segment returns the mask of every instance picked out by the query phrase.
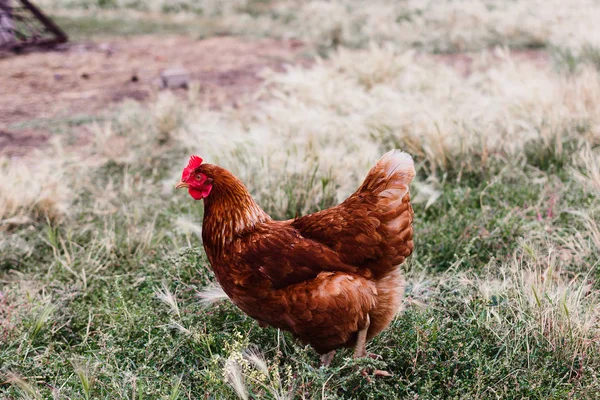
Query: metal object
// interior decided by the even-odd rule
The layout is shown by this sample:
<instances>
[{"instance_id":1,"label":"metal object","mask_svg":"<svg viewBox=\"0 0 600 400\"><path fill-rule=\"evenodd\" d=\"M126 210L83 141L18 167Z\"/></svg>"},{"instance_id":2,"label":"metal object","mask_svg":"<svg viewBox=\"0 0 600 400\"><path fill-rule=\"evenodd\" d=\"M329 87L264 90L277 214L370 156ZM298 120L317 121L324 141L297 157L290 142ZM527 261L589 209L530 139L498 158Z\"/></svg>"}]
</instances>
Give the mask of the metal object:
<instances>
[{"instance_id":1,"label":"metal object","mask_svg":"<svg viewBox=\"0 0 600 400\"><path fill-rule=\"evenodd\" d=\"M66 42L68 38L65 32L61 29L47 16L37 7L28 0L0 0L0 50L6 50L19 51L32 46L50 46Z\"/></svg>"}]
</instances>

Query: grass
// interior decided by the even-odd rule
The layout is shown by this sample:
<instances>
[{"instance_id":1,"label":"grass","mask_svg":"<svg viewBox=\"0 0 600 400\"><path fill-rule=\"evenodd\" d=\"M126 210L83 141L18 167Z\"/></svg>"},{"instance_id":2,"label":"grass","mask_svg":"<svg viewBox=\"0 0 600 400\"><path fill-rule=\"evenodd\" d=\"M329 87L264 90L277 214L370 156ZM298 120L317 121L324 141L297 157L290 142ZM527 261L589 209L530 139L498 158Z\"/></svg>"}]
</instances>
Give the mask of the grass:
<instances>
[{"instance_id":1,"label":"grass","mask_svg":"<svg viewBox=\"0 0 600 400\"><path fill-rule=\"evenodd\" d=\"M100 12L100 15L91 16L86 13L67 12L51 14L56 23L68 34L71 40L100 39L104 38L154 34L167 35L187 35L199 38L227 32L224 28L218 25L212 25L212 21L205 18L200 21L189 18L183 21L169 20L131 13Z\"/></svg>"},{"instance_id":2,"label":"grass","mask_svg":"<svg viewBox=\"0 0 600 400\"><path fill-rule=\"evenodd\" d=\"M328 61L319 60L310 68L290 67L284 72L269 74L259 103L237 109L209 110L164 92L147 104L125 102L112 114L50 122L64 132L82 125L90 135L88 144L71 151L60 142L33 157L0 162L0 397L13 398L274 398L595 398L600 396L599 264L600 234L600 75L592 56L579 56L580 41L563 42L578 58L568 69L534 65L503 48L474 54L472 74L465 76L427 54L443 47L415 45L421 53L386 44L362 46L361 35L378 41L377 30L341 39L336 50L328 49ZM418 174L411 188L415 213L415 253L403 268L408 284L404 308L389 328L369 344L369 351L383 355L383 360L352 360L350 350L339 353L330 368L318 368L318 355L283 332L260 327L222 296L200 244L202 206L172 188L192 152L229 169L244 180L259 203L276 219L320 210L342 200L357 187L370 165L392 146L414 154ZM479 14L511 26L505 10L489 8L489 3L469 2ZM395 376L367 382L357 371L366 366L388 369ZM460 27L474 47L491 44L487 31ZM420 17L444 27L440 19L454 4L423 9ZM346 2L312 3L301 6L315 10L348 6ZM558 43L569 18L546 36ZM504 36L510 47L522 46L521 36ZM253 3L255 19L271 13ZM350 6L351 21L367 18ZM103 8L130 8L129 3L113 2ZM67 14L65 4L56 2L54 12ZM526 11L538 3L514 2ZM240 13L215 11L218 18ZM416 16L404 15L400 21L415 21ZM367 16L387 7L366 9ZM423 43L434 43L435 30ZM453 48L451 34L444 44Z\"/></svg>"},{"instance_id":3,"label":"grass","mask_svg":"<svg viewBox=\"0 0 600 400\"><path fill-rule=\"evenodd\" d=\"M130 0L44 0L39 2L40 6L54 15L64 16L65 27L77 37L92 35L106 36L106 30L114 29L114 34L148 33L153 28L159 33L224 32L231 34L285 38L293 37L311 44L324 56L337 47L363 48L371 43L392 45L397 49L419 48L429 52L449 53L480 50L496 46L509 46L514 49L558 48L559 53L570 50L576 58L600 47L596 22L600 16L600 7L595 0L577 0L566 5L562 1L516 0L501 3L491 0L473 0L424 2L407 0L394 2L383 0L372 1L367 8L358 0L304 1L239 0L224 2L213 0L144 1ZM97 20L89 17L91 11Z\"/></svg>"}]
</instances>

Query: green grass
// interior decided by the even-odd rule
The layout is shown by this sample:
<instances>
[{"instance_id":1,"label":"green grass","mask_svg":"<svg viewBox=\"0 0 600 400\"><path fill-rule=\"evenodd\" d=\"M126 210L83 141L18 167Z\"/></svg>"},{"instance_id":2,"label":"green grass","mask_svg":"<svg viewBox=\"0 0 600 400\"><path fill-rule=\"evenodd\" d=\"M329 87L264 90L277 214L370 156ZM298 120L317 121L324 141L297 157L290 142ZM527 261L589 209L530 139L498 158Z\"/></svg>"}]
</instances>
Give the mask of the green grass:
<instances>
[{"instance_id":1,"label":"green grass","mask_svg":"<svg viewBox=\"0 0 600 400\"><path fill-rule=\"evenodd\" d=\"M87 125L94 122L101 122L104 117L100 115L84 114L74 114L76 115L48 118L36 118L8 125L10 130L41 129L45 128L46 129L53 134L70 133L72 127Z\"/></svg>"},{"instance_id":2,"label":"green grass","mask_svg":"<svg viewBox=\"0 0 600 400\"><path fill-rule=\"evenodd\" d=\"M51 15L57 24L66 32L70 39L75 41L116 37L124 37L140 35L188 35L199 39L210 36L228 33L225 28L205 18L200 18L183 22L164 21L159 18L151 18L135 16L120 16L114 13L104 14L98 15Z\"/></svg>"},{"instance_id":3,"label":"green grass","mask_svg":"<svg viewBox=\"0 0 600 400\"><path fill-rule=\"evenodd\" d=\"M482 298L476 287L462 284L453 275L459 271L495 277L494 265L511 259L516 252L526 254L518 240L533 231L548 232L548 237L568 237L570 231L579 230L577 219L565 214L563 210L597 202L568 179L562 180L554 173L519 173L516 166L507 166L501 171L482 177L448 181L441 186L441 198L426 209L422 203L415 206L416 252L406 269L411 282L424 273L429 277L425 293L415 280L408 289L409 298L427 302L427 308L411 305L385 332L371 343L370 351L383 355L383 361L352 361L349 350L339 354L331 368L320 370L316 353L297 344L288 334L271 329L262 329L228 302L204 308L195 296L196 290L215 281L197 237L191 237L192 247L180 246L184 238L173 232L173 219L179 213L200 214L199 205L185 199L169 200L176 195L146 192L140 201L136 193L117 193L112 202L119 210L108 216L93 216L82 210L58 226L41 221L32 228L9 231L29 243L35 251L18 260L5 252L0 267L4 273L2 292L12 306L8 310L0 351L1 370L8 377L1 389L4 396L22 398L29 389L44 399L55 393L72 398L183 398L209 392L213 398L234 398L234 392L223 380L224 362L251 345L257 346L268 361L268 378L246 363L243 370L249 392L258 398L274 398L277 391L310 398L375 398L390 397L455 398L541 398L594 397L599 389L594 369L600 366L597 346L574 359L553 346L536 322L519 318L509 297ZM108 162L91 177L103 187L110 181L120 188L125 173L157 181L170 162L169 157L159 157L139 169L126 172L122 165ZM389 369L395 376L368 383L357 372L364 364ZM551 217L547 212L549 193L557 193L565 199ZM157 299L157 288L174 296L176 308ZM593 263L591 257L582 264L563 266L575 272ZM93 195L82 189L80 202L93 202ZM172 204L153 211L152 204ZM11 373L27 382L19 385ZM149 237L142 232L151 229Z\"/></svg>"}]
</instances>

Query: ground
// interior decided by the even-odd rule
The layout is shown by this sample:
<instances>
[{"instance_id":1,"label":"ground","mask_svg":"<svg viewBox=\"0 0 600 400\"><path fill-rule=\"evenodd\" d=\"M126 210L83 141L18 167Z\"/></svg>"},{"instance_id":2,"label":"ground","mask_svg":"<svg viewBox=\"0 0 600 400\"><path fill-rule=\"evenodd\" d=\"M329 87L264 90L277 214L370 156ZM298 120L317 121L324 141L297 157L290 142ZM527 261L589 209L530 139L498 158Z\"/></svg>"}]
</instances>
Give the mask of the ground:
<instances>
[{"instance_id":1,"label":"ground","mask_svg":"<svg viewBox=\"0 0 600 400\"><path fill-rule=\"evenodd\" d=\"M51 135L47 126L48 122L69 118L79 119L85 122L128 99L142 102L154 98L161 89L160 73L174 67L183 67L190 73L191 84L198 84L189 90L196 93L197 100L210 108L234 106L256 92L263 81L261 74L266 70L281 71L287 65L309 65L308 51L302 42L295 40L249 39L234 37L218 37L201 40L183 36L141 36L125 39L115 38L98 42L73 43L61 46L55 51L33 51L17 57L7 54L0 62L3 73L0 77L0 86L7 88L6 95L0 98L0 108L4 111L0 117L0 155L21 156L28 151L45 146ZM472 73L473 56L466 52L434 56L437 61L450 65L466 76ZM530 61L543 67L550 61L548 53L543 50L513 51L514 59ZM189 95L188 90L179 90L178 94L183 98Z\"/></svg>"},{"instance_id":2,"label":"ground","mask_svg":"<svg viewBox=\"0 0 600 400\"><path fill-rule=\"evenodd\" d=\"M0 363L0 398L243 398L423 398L598 398L600 364L600 79L599 6L590 0L579 0L565 8L561 1L518 0L503 4L486 0L423 2L288 1L238 0L232 2L43 0L38 3L66 29L72 41L56 51L32 52L0 59L0 106ZM201 244L202 204L173 189L191 153L225 167L243 180L260 206L277 220L330 207L354 191L379 155L398 147L414 156L417 175L410 187L414 210L415 252L401 268L407 280L405 303L389 328L369 343L367 349L383 358L353 360L351 351L339 351L329 368L319 367L319 356L284 332L260 326L225 298L211 271ZM156 82L162 70L183 65L193 78L187 88L163 89ZM364 367L389 370L394 376L367 380L359 373Z\"/></svg>"},{"instance_id":3,"label":"ground","mask_svg":"<svg viewBox=\"0 0 600 400\"><path fill-rule=\"evenodd\" d=\"M36 52L0 59L0 85L7 90L0 100L0 126L4 127L0 134L0 154L22 155L23 151L43 146L49 137L48 122L69 117L87 120L128 99L145 101L156 96L160 89L160 73L173 67L183 67L189 72L191 81L198 100L211 108L235 104L246 96L256 91L262 81L261 72L266 69L281 70L285 64L302 62L302 42L265 39L251 40L233 37L219 37L202 40L179 36L142 36L125 39L116 38L95 43L72 43L57 50ZM183 98L190 93L182 89L178 94Z\"/></svg>"}]
</instances>

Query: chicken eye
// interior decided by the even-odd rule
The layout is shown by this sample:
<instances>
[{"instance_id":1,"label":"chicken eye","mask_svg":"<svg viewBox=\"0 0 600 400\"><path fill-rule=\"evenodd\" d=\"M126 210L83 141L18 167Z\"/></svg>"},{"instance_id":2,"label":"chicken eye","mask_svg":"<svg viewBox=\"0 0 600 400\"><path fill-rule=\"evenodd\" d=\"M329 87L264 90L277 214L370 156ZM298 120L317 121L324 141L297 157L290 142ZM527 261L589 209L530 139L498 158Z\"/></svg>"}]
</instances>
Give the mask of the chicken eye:
<instances>
[{"instance_id":1,"label":"chicken eye","mask_svg":"<svg viewBox=\"0 0 600 400\"><path fill-rule=\"evenodd\" d=\"M200 174L196 174L195 177L196 180L201 180L201 175Z\"/></svg>"}]
</instances>

